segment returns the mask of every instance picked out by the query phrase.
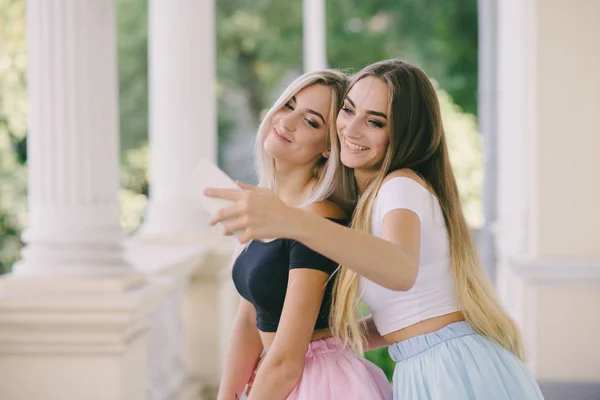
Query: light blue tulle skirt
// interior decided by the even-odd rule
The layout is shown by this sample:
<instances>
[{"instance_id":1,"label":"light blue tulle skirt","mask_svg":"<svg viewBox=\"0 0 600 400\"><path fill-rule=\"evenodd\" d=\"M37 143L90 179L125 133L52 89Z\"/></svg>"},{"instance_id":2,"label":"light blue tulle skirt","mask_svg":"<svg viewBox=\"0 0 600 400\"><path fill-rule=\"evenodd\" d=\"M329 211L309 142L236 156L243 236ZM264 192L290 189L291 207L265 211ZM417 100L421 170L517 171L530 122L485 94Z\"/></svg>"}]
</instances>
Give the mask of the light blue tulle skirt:
<instances>
[{"instance_id":1,"label":"light blue tulle skirt","mask_svg":"<svg viewBox=\"0 0 600 400\"><path fill-rule=\"evenodd\" d=\"M465 322L456 322L432 333L417 336L389 346L390 357L396 362L393 378L394 400L521 400L544 399L533 375L522 362L511 353L495 343L478 334Z\"/></svg>"}]
</instances>

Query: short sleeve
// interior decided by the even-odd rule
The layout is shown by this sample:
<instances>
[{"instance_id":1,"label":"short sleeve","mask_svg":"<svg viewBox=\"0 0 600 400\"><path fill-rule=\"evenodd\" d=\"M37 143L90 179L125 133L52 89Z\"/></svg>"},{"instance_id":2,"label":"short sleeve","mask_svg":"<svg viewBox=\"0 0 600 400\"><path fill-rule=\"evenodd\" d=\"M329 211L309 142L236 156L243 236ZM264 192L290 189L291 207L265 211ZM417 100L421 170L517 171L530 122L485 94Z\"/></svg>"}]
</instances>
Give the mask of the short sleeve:
<instances>
[{"instance_id":1,"label":"short sleeve","mask_svg":"<svg viewBox=\"0 0 600 400\"><path fill-rule=\"evenodd\" d=\"M395 177L385 182L381 187L377 196L377 205L381 218L390 211L398 209L406 209L415 213L423 223L428 210L431 210L434 196L425 188L417 182L407 177Z\"/></svg>"},{"instance_id":2,"label":"short sleeve","mask_svg":"<svg viewBox=\"0 0 600 400\"><path fill-rule=\"evenodd\" d=\"M296 269L300 268L311 269L322 271L330 275L337 269L338 265L332 260L318 253L298 241L291 240L290 243L290 252L289 269Z\"/></svg>"}]
</instances>

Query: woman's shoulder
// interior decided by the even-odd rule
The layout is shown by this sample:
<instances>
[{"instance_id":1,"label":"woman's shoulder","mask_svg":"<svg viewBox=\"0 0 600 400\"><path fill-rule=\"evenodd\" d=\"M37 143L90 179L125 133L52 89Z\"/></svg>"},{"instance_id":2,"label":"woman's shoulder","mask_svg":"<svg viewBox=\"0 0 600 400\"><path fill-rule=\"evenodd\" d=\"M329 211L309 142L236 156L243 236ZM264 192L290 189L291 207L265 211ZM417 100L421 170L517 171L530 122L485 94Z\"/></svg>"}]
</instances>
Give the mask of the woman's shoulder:
<instances>
[{"instance_id":1,"label":"woman's shoulder","mask_svg":"<svg viewBox=\"0 0 600 400\"><path fill-rule=\"evenodd\" d=\"M337 220L347 220L349 217L342 207L336 203L330 200L324 200L315 202L306 207L307 210L316 214L322 217Z\"/></svg>"},{"instance_id":2,"label":"woman's shoulder","mask_svg":"<svg viewBox=\"0 0 600 400\"><path fill-rule=\"evenodd\" d=\"M382 183L382 187L387 183L397 178L405 178L415 182L425 189L434 194L430 186L421 176L411 169L407 168L402 168L404 169L399 169L391 172L385 177Z\"/></svg>"}]
</instances>

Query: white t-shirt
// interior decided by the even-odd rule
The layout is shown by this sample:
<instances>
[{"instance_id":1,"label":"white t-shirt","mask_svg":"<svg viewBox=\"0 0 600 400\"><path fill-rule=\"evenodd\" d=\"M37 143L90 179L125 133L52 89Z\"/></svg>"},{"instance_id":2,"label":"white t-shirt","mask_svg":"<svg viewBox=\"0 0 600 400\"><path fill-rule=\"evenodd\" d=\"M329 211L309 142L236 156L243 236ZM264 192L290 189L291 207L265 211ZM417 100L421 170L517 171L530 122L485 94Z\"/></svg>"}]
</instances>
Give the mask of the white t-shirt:
<instances>
[{"instance_id":1,"label":"white t-shirt","mask_svg":"<svg viewBox=\"0 0 600 400\"><path fill-rule=\"evenodd\" d=\"M374 322L380 334L385 335L427 319L451 313L459 310L454 290L454 283L450 261L448 237L443 216L438 199L419 183L407 177L395 177L382 184L375 201L372 217L372 234L381 238L383 217L389 212L398 209L408 209L419 217L421 225L420 246L420 261L416 283L409 291L392 291L362 277L360 279L360 293L362 293L362 301L370 308Z\"/></svg>"}]
</instances>

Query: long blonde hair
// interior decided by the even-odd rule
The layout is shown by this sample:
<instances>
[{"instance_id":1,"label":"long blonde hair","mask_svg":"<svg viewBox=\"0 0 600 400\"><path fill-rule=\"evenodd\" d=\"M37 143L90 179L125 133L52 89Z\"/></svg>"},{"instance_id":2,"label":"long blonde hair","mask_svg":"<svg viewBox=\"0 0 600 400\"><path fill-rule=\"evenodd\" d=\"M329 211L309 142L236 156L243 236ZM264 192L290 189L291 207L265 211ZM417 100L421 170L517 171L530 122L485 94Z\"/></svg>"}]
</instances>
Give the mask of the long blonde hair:
<instances>
[{"instance_id":1,"label":"long blonde hair","mask_svg":"<svg viewBox=\"0 0 600 400\"><path fill-rule=\"evenodd\" d=\"M451 262L459 306L469 324L479 333L493 340L520 358L524 357L521 338L517 326L500 305L480 264L460 203L458 188L450 163L447 145L442 122L440 108L434 87L424 72L413 65L397 60L386 60L366 67L355 76L350 83L350 88L361 79L369 76L382 80L389 87L388 116L390 123L390 141L387 152L378 173L368 184L364 192L360 197L353 215L352 228L371 234L371 218L374 202L383 181L390 172L404 168L412 169L427 182L439 200L448 234ZM363 352L363 334L358 323L357 306L359 299L357 274L341 265L334 289L334 296L330 320L333 333L359 352Z\"/></svg>"},{"instance_id":2,"label":"long blonde hair","mask_svg":"<svg viewBox=\"0 0 600 400\"><path fill-rule=\"evenodd\" d=\"M255 145L255 163L259 186L273 188L275 184L274 177L274 160L264 149L263 145L265 138L271 129L271 122L274 115L283 107L299 92L303 89L316 84L328 87L331 91L332 97L329 120L327 126L327 146L332 150L329 158L321 157L316 163L313 169L313 176L317 181L311 195L303 205L304 206L327 199L331 199L347 210L351 208L347 195L341 192L343 186L338 183L342 181L340 177L341 169L338 163L329 161L339 159L339 145L333 143L336 130L336 118L343 102L348 82L347 76L338 70L326 69L306 73L295 79L284 91L265 115L258 129Z\"/></svg>"}]
</instances>

